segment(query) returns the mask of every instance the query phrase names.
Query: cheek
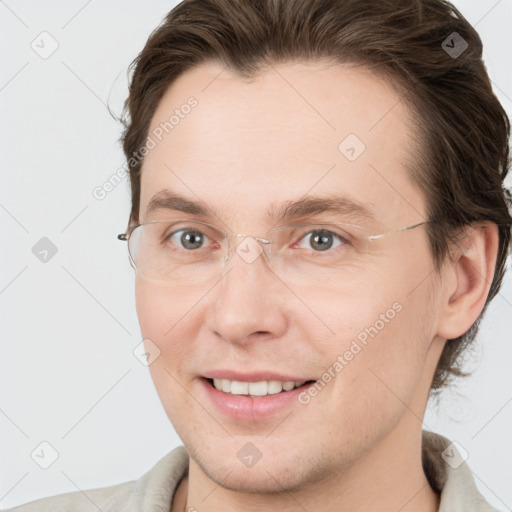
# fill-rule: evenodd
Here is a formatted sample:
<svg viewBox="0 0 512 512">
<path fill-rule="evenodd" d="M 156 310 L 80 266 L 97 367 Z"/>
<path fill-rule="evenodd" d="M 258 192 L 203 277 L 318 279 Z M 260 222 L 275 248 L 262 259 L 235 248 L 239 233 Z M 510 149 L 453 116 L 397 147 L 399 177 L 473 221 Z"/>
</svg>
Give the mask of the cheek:
<svg viewBox="0 0 512 512">
<path fill-rule="evenodd" d="M 186 367 L 187 358 L 191 357 L 190 352 L 195 333 L 190 330 L 201 323 L 194 320 L 194 315 L 198 315 L 197 298 L 194 294 L 179 293 L 168 286 L 160 286 L 137 278 L 135 287 L 136 295 L 136 310 L 143 339 L 149 340 L 157 346 L 160 351 L 160 355 L 150 367 L 151 374 L 156 377 L 158 372 L 165 372 L 164 367 L 169 371 L 175 373 L 177 369 L 182 369 Z"/>
<path fill-rule="evenodd" d="M 190 329 L 190 318 L 194 311 L 188 299 L 184 299 L 183 293 L 180 300 L 177 293 L 168 287 L 162 286 L 137 278 L 135 287 L 136 293 L 136 309 L 142 336 L 144 340 L 146 351 L 154 350 L 155 344 L 159 351 L 159 355 L 148 367 L 156 390 L 167 414 L 173 423 L 177 421 L 188 421 L 186 412 L 187 396 L 182 390 L 189 385 L 185 375 L 188 362 L 192 356 L 189 340 L 195 335 L 186 329 L 186 325 Z"/>
<path fill-rule="evenodd" d="M 412 396 L 421 378 L 432 336 L 431 318 L 432 313 L 428 295 L 428 279 L 411 293 L 412 275 L 418 271 L 404 264 L 400 273 L 391 271 L 363 291 L 349 301 L 339 300 L 335 306 L 326 311 L 326 323 L 330 323 L 335 333 L 330 336 L 331 342 L 319 341 L 326 367 L 336 374 L 334 390 L 335 401 L 341 405 L 340 411 L 345 410 L 344 405 L 354 412 L 361 419 L 373 414 L 393 415 L 403 409 L 402 400 L 407 403 Z M 362 399 L 353 401 L 357 397 Z"/>
<path fill-rule="evenodd" d="M 157 339 L 161 341 L 175 337 L 198 308 L 194 307 L 198 300 L 198 294 L 181 291 L 168 285 L 163 285 L 138 278 L 135 285 L 136 307 L 137 315 L 143 336 Z"/>
<path fill-rule="evenodd" d="M 411 320 L 408 316 L 412 312 L 405 306 L 398 311 L 386 307 L 372 311 L 371 317 L 365 314 L 361 329 L 353 329 L 349 335 L 340 339 L 339 350 L 330 352 L 326 359 L 327 367 L 331 367 L 336 376 L 330 391 L 322 391 L 324 403 L 323 411 L 326 416 L 326 424 L 334 425 L 346 433 L 346 437 L 356 448 L 361 439 L 375 439 L 390 429 L 407 411 L 405 404 L 411 404 L 422 374 L 424 359 L 421 344 L 410 327 Z M 379 317 L 388 311 L 387 323 Z"/>
<path fill-rule="evenodd" d="M 165 331 L 166 317 L 166 304 L 165 295 L 162 290 L 154 286 L 149 285 L 143 280 L 137 277 L 135 286 L 136 308 L 138 318 L 142 334 L 144 338 L 156 339 L 160 338 Z"/>
</svg>

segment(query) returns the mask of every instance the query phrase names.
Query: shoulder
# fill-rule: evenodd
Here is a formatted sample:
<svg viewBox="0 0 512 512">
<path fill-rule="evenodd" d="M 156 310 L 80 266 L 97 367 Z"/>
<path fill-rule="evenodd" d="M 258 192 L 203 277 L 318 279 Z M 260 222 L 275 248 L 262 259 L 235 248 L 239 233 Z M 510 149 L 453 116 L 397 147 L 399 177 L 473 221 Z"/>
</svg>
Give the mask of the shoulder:
<svg viewBox="0 0 512 512">
<path fill-rule="evenodd" d="M 40 499 L 3 511 L 4 512 L 47 512 L 59 510 L 66 510 L 66 512 L 112 512 L 139 512 L 143 510 L 168 510 L 178 483 L 188 470 L 188 454 L 183 446 L 179 446 L 166 454 L 148 471 L 142 475 L 139 479 L 106 487 L 76 491 Z"/>
<path fill-rule="evenodd" d="M 467 512 L 500 512 L 489 504 L 478 490 L 471 469 L 465 461 L 464 451 L 459 451 L 458 445 L 442 435 L 426 430 L 422 430 L 422 461 L 424 472 L 432 488 L 440 494 L 440 505 L 439 512 L 448 512 L 456 510 L 463 510 Z"/>
<path fill-rule="evenodd" d="M 4 511 L 5 512 L 47 512 L 59 510 L 65 510 L 68 512 L 97 512 L 99 509 L 105 512 L 112 510 L 119 510 L 118 507 L 127 503 L 127 498 L 132 492 L 135 481 L 131 481 L 107 487 L 71 492 L 39 499 Z"/>
</svg>

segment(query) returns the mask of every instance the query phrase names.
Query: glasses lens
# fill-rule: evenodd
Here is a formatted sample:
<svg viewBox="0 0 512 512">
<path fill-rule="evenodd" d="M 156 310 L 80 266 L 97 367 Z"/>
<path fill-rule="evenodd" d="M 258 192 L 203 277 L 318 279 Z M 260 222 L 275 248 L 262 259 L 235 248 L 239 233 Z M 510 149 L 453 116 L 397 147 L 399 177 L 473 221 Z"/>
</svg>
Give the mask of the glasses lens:
<svg viewBox="0 0 512 512">
<path fill-rule="evenodd" d="M 323 281 L 331 287 L 336 281 L 340 282 L 347 277 L 347 271 L 361 260 L 369 248 L 369 237 L 362 228 L 354 225 L 337 223 L 338 224 L 302 224 L 275 229 L 275 237 L 273 260 L 273 268 L 280 278 L 292 285 L 319 285 Z"/>
<path fill-rule="evenodd" d="M 223 256 L 222 244 L 226 237 L 221 231 L 203 223 L 180 220 L 154 222 L 138 226 L 132 233 L 129 240 L 129 251 L 138 275 L 146 279 L 165 282 L 173 282 L 179 284 L 191 284 L 204 283 L 212 276 L 217 274 L 222 262 Z"/>
</svg>

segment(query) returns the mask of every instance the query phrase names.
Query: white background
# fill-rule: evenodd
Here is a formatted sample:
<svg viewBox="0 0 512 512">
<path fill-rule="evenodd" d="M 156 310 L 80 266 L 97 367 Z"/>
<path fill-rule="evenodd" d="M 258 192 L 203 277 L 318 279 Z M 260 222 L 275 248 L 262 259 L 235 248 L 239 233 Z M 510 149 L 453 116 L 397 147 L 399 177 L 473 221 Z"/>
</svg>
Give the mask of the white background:
<svg viewBox="0 0 512 512">
<path fill-rule="evenodd" d="M 115 239 L 125 229 L 129 212 L 129 187 L 126 179 L 100 202 L 91 193 L 125 164 L 119 143 L 120 127 L 108 114 L 106 103 L 119 115 L 126 92 L 126 67 L 142 48 L 149 34 L 176 2 L 92 1 L 0 1 L 1 55 L 0 80 L 2 185 L 0 189 L 1 266 L 0 283 L 1 332 L 0 381 L 0 507 L 6 508 L 44 496 L 109 485 L 138 478 L 171 449 L 181 443 L 165 415 L 146 368 L 131 352 L 142 341 L 135 312 L 133 273 L 127 259 L 126 244 Z M 460 443 L 469 454 L 468 462 L 481 492 L 499 510 L 512 510 L 512 444 L 509 433 L 512 422 L 512 387 L 509 373 L 512 366 L 512 277 L 508 275 L 500 294 L 489 309 L 468 368 L 477 368 L 472 377 L 442 395 L 439 407 L 429 406 L 424 426 Z M 511 36 L 512 0 L 466 1 L 455 2 L 484 40 L 484 56 L 497 96 L 512 116 Z M 58 451 L 58 459 L 47 469 L 41 469 L 30 456 L 42 441 L 47 441 Z M 48 59 L 42 59 L 30 46 L 42 31 L 48 31 L 60 46 Z M 49 237 L 59 252 L 44 264 L 31 251 L 42 237 Z"/>
</svg>

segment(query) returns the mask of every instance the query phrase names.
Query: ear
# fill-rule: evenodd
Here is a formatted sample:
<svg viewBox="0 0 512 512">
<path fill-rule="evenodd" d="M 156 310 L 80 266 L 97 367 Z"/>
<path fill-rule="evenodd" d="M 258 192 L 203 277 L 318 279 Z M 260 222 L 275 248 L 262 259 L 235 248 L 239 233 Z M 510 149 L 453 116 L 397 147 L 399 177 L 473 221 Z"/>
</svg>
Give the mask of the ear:
<svg viewBox="0 0 512 512">
<path fill-rule="evenodd" d="M 497 224 L 486 222 L 473 226 L 465 226 L 465 235 L 457 240 L 454 255 L 445 262 L 443 266 L 441 285 L 446 288 L 442 298 L 443 303 L 440 317 L 438 335 L 445 339 L 454 339 L 468 331 L 471 326 L 477 319 L 484 307 L 494 275 L 499 244 L 499 234 Z"/>
</svg>

